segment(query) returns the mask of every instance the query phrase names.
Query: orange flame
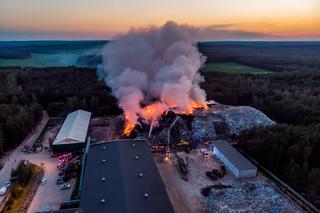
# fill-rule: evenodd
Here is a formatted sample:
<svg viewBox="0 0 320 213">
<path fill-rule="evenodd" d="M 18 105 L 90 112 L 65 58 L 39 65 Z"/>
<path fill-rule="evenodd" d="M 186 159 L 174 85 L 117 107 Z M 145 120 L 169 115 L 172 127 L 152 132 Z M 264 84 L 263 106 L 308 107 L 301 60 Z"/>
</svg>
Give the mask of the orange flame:
<svg viewBox="0 0 320 213">
<path fill-rule="evenodd" d="M 191 102 L 189 108 L 183 113 L 181 114 L 193 114 L 194 110 L 198 109 L 202 109 L 200 108 L 207 110 L 208 110 L 208 106 L 204 103 L 200 102 L 196 102 L 192 100 L 189 102 Z"/>
<path fill-rule="evenodd" d="M 188 108 L 183 110 L 176 109 L 176 107 L 169 107 L 164 104 L 160 102 L 156 102 L 146 106 L 142 108 L 139 114 L 143 118 L 151 124 L 153 121 L 153 126 L 157 126 L 159 118 L 169 109 L 167 108 L 175 109 L 172 111 L 174 111 L 179 114 L 186 114 L 191 115 L 195 111 L 193 110 L 202 108 L 203 109 L 208 110 L 208 106 L 204 103 L 191 100 Z M 126 121 L 124 131 L 125 136 L 129 136 L 134 128 L 136 124 L 135 122 L 130 120 L 126 115 Z"/>
<path fill-rule="evenodd" d="M 129 116 L 125 116 L 125 123 L 124 134 L 127 136 L 129 136 L 134 128 L 136 124 L 135 122 L 130 119 L 129 120 Z"/>
<path fill-rule="evenodd" d="M 167 107 L 159 102 L 157 102 L 150 104 L 143 108 L 142 109 L 140 113 L 142 117 L 148 121 L 150 124 L 152 121 L 153 120 L 155 122 L 159 119 L 162 114 L 167 110 Z"/>
</svg>

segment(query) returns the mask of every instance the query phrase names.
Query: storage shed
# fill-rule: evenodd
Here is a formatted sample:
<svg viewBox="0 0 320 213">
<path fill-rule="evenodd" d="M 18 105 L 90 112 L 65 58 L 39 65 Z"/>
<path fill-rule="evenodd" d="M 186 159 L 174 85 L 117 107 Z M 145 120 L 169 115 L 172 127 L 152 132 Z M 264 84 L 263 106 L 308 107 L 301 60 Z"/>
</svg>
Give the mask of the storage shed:
<svg viewBox="0 0 320 213">
<path fill-rule="evenodd" d="M 234 148 L 233 149 L 232 145 L 225 141 L 218 141 L 211 144 L 214 148 L 214 153 L 237 178 L 250 177 L 255 177 L 257 173 L 257 167 L 246 158 Z"/>
<path fill-rule="evenodd" d="M 87 111 L 82 110 L 78 110 L 71 113 L 69 113 L 57 135 L 54 141 L 53 142 L 52 147 L 53 151 L 59 152 L 74 151 L 83 148 L 85 145 L 85 143 L 89 126 L 91 115 L 91 113 Z"/>
</svg>

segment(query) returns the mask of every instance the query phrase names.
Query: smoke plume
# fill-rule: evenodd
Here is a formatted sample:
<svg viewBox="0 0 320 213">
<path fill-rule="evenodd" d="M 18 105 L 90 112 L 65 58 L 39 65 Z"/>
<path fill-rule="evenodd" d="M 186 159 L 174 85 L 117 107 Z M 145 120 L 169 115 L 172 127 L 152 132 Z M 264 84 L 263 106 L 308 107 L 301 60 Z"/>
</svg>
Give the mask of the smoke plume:
<svg viewBox="0 0 320 213">
<path fill-rule="evenodd" d="M 182 113 L 187 113 L 195 107 L 205 107 L 206 93 L 198 86 L 203 79 L 198 71 L 206 59 L 199 52 L 196 46 L 198 31 L 197 29 L 186 25 L 179 25 L 173 22 L 168 22 L 160 27 L 153 27 L 138 29 L 132 29 L 127 33 L 116 37 L 115 40 L 107 44 L 103 51 L 103 68 L 106 73 L 105 82 L 111 88 L 114 95 L 117 99 L 119 105 L 123 110 L 126 116 L 127 128 L 134 126 L 140 118 L 150 122 L 150 119 L 155 119 L 164 112 L 169 109 Z"/>
</svg>

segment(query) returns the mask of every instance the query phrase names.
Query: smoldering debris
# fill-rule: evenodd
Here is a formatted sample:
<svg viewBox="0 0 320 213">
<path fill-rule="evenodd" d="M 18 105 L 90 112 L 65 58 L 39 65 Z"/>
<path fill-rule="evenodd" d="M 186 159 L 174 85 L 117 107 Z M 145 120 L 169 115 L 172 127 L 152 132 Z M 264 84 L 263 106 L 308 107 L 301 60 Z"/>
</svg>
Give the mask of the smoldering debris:
<svg viewBox="0 0 320 213">
<path fill-rule="evenodd" d="M 168 129 L 177 117 L 179 117 L 178 121 L 173 125 L 170 131 L 170 144 L 174 149 L 177 144 L 181 144 L 184 140 L 190 145 L 198 146 L 203 144 L 203 142 L 229 138 L 234 135 L 236 135 L 245 130 L 255 127 L 273 125 L 275 123 L 260 111 L 250 107 L 240 106 L 231 106 L 216 104 L 211 106 L 208 110 L 200 109 L 196 110 L 192 115 L 183 115 L 169 112 L 161 117 L 158 123 L 158 126 L 153 128 L 149 140 L 153 145 L 166 145 L 168 142 Z M 135 136 L 139 136 L 144 138 L 148 138 L 149 129 L 150 125 L 142 124 L 141 126 L 137 126 L 133 131 Z"/>
</svg>

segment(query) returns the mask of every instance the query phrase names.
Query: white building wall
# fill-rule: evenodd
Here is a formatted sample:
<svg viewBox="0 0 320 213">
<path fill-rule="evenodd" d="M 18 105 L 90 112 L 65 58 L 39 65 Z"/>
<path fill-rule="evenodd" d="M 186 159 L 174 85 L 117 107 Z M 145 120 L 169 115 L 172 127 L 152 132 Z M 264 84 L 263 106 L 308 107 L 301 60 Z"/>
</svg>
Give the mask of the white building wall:
<svg viewBox="0 0 320 213">
<path fill-rule="evenodd" d="M 239 177 L 255 177 L 257 174 L 257 169 L 249 169 L 247 170 L 242 170 L 240 173 Z"/>
<path fill-rule="evenodd" d="M 247 177 L 255 177 L 257 173 L 257 169 L 240 170 L 227 159 L 218 149 L 214 148 L 214 153 L 224 164 L 228 169 L 230 171 L 231 171 L 234 176 L 238 178 Z"/>
</svg>

